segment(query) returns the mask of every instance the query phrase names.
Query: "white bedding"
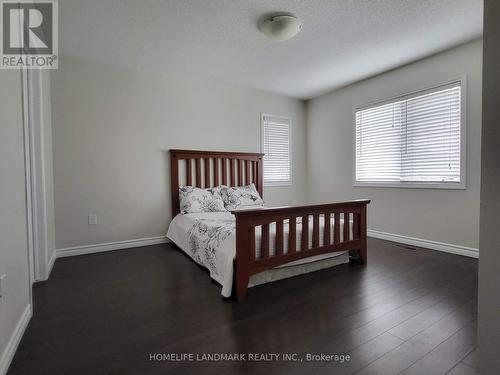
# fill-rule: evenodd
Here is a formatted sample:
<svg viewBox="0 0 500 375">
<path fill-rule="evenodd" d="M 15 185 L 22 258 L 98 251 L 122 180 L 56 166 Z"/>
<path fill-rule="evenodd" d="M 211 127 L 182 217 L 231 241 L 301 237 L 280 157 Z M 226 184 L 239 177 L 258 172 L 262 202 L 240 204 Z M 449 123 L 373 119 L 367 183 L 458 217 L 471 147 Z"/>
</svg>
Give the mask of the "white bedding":
<svg viewBox="0 0 500 375">
<path fill-rule="evenodd" d="M 211 277 L 222 285 L 221 294 L 226 297 L 231 296 L 233 277 L 233 261 L 235 257 L 235 216 L 228 212 L 204 212 L 206 213 L 179 214 L 172 220 L 166 236 L 171 240 L 195 261 L 209 270 Z M 279 267 L 288 267 L 313 262 L 324 259 L 343 256 L 341 263 L 348 261 L 346 252 L 338 252 L 309 257 L 285 264 Z M 271 256 L 275 254 L 275 223 L 270 225 L 270 240 L 269 252 Z M 296 250 L 300 252 L 301 236 L 301 219 L 297 218 L 296 231 Z M 256 259 L 260 259 L 261 228 L 256 226 Z M 284 253 L 287 253 L 288 245 L 288 222 L 284 221 Z M 309 219 L 309 247 L 312 247 L 312 215 Z M 320 215 L 320 233 L 323 233 L 324 217 Z M 342 241 L 344 220 L 340 219 L 340 236 Z M 331 241 L 333 241 L 333 232 L 334 220 L 332 214 L 331 221 Z M 352 220 L 350 220 L 350 235 L 352 238 Z M 323 245 L 323 238 L 320 234 L 320 245 Z"/>
</svg>

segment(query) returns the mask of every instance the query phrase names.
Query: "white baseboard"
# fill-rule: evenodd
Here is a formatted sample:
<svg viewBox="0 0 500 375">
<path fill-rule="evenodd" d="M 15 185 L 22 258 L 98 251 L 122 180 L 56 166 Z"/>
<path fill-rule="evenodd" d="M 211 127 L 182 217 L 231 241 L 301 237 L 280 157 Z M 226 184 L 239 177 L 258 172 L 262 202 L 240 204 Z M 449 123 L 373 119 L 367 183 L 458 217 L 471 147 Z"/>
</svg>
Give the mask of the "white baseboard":
<svg viewBox="0 0 500 375">
<path fill-rule="evenodd" d="M 32 309 L 31 304 L 28 304 L 25 309 L 18 322 L 15 329 L 10 338 L 5 349 L 0 358 L 0 375 L 4 375 L 8 373 L 7 372 L 16 351 L 23 335 L 32 316 Z"/>
<path fill-rule="evenodd" d="M 160 244 L 164 243 L 169 242 L 167 238 L 163 236 L 159 236 L 157 237 L 145 238 L 139 239 L 120 241 L 113 242 L 79 246 L 63 248 L 56 250 L 56 257 L 59 258 L 87 254 L 110 251 L 135 247 L 139 247 Z"/>
<path fill-rule="evenodd" d="M 49 278 L 53 268 L 55 261 L 57 257 L 57 252 L 58 251 L 54 250 L 50 259 L 47 265 L 47 279 Z"/>
<path fill-rule="evenodd" d="M 401 235 L 383 232 L 369 229 L 366 234 L 370 237 L 411 245 L 455 254 L 469 257 L 478 258 L 479 256 L 479 249 L 464 246 L 445 243 L 423 239 L 410 237 Z"/>
</svg>

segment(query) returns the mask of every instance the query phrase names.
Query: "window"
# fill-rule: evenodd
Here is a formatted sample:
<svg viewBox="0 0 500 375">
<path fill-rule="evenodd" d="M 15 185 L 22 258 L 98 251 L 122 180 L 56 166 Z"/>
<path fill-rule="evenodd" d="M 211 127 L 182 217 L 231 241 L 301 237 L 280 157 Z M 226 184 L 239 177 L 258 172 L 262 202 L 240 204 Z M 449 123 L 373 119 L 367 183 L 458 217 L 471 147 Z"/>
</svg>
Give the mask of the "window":
<svg viewBox="0 0 500 375">
<path fill-rule="evenodd" d="M 262 142 L 261 147 L 264 154 L 264 181 L 265 185 L 291 185 L 291 160 L 290 143 L 291 145 L 290 128 L 291 123 L 290 119 L 271 115 L 262 114 L 261 119 L 261 124 Z"/>
<path fill-rule="evenodd" d="M 356 110 L 355 115 L 355 178 L 354 185 L 445 188 L 465 188 L 464 161 L 464 138 L 461 100 L 462 82 L 458 81 L 431 89 L 417 92 Z"/>
</svg>

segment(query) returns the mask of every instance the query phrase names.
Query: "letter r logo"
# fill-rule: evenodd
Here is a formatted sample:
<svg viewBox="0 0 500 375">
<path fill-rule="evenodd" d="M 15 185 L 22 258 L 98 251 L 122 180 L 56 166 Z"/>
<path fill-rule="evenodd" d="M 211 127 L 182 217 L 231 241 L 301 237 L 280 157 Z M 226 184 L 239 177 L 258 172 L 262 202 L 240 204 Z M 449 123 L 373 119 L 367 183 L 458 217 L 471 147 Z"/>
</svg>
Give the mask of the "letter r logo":
<svg viewBox="0 0 500 375">
<path fill-rule="evenodd" d="M 8 54 L 49 55 L 53 54 L 53 3 L 50 1 L 39 1 L 35 2 L 2 0 L 2 54 Z"/>
</svg>

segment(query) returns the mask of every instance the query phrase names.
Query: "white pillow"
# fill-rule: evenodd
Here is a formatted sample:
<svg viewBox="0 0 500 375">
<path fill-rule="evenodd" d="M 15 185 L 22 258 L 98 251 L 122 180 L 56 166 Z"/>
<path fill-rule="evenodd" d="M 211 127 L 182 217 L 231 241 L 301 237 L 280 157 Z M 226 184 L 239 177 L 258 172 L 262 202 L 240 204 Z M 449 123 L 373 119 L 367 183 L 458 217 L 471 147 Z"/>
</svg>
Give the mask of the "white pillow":
<svg viewBox="0 0 500 375">
<path fill-rule="evenodd" d="M 235 210 L 242 207 L 255 206 L 261 206 L 265 203 L 260 196 L 254 184 L 252 184 L 245 186 L 235 187 L 221 186 L 220 189 L 223 201 L 226 208 L 229 211 Z"/>
<path fill-rule="evenodd" d="M 226 211 L 219 187 L 205 189 L 189 186 L 180 186 L 179 191 L 180 212 L 183 214 L 205 212 L 217 212 Z"/>
</svg>

